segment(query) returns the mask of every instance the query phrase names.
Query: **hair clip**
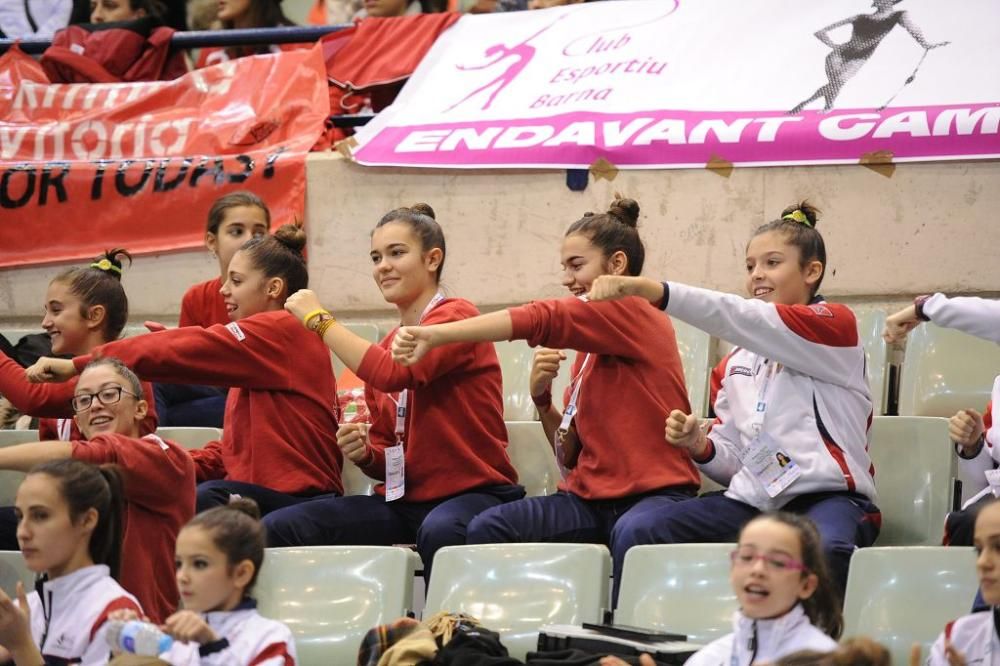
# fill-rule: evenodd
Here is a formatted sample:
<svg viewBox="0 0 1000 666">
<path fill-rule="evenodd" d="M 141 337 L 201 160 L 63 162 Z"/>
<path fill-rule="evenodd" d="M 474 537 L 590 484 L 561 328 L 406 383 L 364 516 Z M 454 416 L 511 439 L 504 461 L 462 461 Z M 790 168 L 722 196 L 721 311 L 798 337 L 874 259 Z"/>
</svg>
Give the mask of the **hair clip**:
<svg viewBox="0 0 1000 666">
<path fill-rule="evenodd" d="M 120 275 L 122 274 L 122 270 L 120 267 L 116 266 L 107 258 L 102 258 L 101 260 L 91 263 L 89 267 L 98 269 L 106 272 L 110 271 Z"/>
<path fill-rule="evenodd" d="M 783 220 L 788 219 L 797 222 L 806 226 L 812 228 L 812 224 L 801 210 L 797 209 L 792 212 L 783 216 L 782 218 Z"/>
</svg>

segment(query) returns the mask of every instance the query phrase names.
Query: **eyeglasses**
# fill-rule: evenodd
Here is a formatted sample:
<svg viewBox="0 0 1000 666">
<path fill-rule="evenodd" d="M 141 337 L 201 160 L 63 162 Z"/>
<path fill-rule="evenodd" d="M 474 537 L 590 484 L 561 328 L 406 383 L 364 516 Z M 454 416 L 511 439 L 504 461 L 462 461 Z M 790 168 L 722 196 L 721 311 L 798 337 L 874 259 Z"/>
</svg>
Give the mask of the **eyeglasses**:
<svg viewBox="0 0 1000 666">
<path fill-rule="evenodd" d="M 71 402 L 71 406 L 75 413 L 79 413 L 90 409 L 95 398 L 103 405 L 108 406 L 119 402 L 123 393 L 130 396 L 138 398 L 136 394 L 128 391 L 119 386 L 109 386 L 95 393 L 91 394 L 82 393 L 74 396 Z"/>
<path fill-rule="evenodd" d="M 749 549 L 735 549 L 730 554 L 731 561 L 734 567 L 750 567 L 758 560 L 763 560 L 765 568 L 773 572 L 794 571 L 808 572 L 806 565 L 788 555 L 778 553 L 762 554 Z"/>
</svg>

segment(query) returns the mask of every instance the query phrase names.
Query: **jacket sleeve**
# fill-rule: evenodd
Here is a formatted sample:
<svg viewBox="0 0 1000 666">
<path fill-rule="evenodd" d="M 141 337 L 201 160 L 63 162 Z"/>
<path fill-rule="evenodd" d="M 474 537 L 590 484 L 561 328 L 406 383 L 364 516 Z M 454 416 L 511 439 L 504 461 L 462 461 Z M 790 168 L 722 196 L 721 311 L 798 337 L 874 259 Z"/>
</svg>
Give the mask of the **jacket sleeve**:
<svg viewBox="0 0 1000 666">
<path fill-rule="evenodd" d="M 973 297 L 948 297 L 940 293 L 936 293 L 924 303 L 923 312 L 934 323 L 944 327 L 956 329 L 971 335 L 1000 344 L 1000 301 Z"/>
<path fill-rule="evenodd" d="M 832 384 L 854 389 L 864 382 L 864 354 L 860 347 L 855 315 L 849 308 L 841 304 L 819 303 L 811 305 L 780 305 L 671 282 L 667 289 L 667 311 L 672 315 L 728 342 L 783 364 L 794 370 Z"/>
<path fill-rule="evenodd" d="M 131 610 L 142 616 L 143 612 L 140 606 L 128 597 L 122 596 L 108 603 L 90 629 L 90 640 L 85 649 L 80 662 L 80 666 L 103 666 L 108 663 L 110 656 L 110 649 L 107 642 L 108 618 L 113 612 L 121 610 Z"/>
<path fill-rule="evenodd" d="M 196 479 L 198 483 L 210 480 L 224 479 L 227 472 L 223 461 L 221 443 L 217 441 L 212 441 L 202 448 L 189 451 L 195 466 Z"/>
<path fill-rule="evenodd" d="M 635 335 L 635 325 L 638 308 L 652 308 L 648 302 L 638 297 L 630 297 L 615 301 L 592 302 L 573 297 L 541 301 L 509 309 L 512 323 L 512 339 L 524 339 L 532 346 L 542 345 L 559 349 L 573 349 L 579 352 L 611 355 L 627 358 L 644 358 L 644 347 L 647 341 Z"/>
<path fill-rule="evenodd" d="M 4 354 L 0 354 L 0 393 L 10 401 L 22 413 L 41 418 L 66 418 L 74 416 L 69 403 L 73 397 L 76 381 L 59 384 L 32 384 L 27 381 L 25 369 Z"/>
<path fill-rule="evenodd" d="M 251 651 L 245 654 L 243 649 L 225 642 L 215 651 L 205 655 L 203 648 L 201 662 L 202 666 L 231 666 L 235 664 L 245 664 L 249 666 L 296 666 L 296 656 L 292 634 L 286 626 L 278 622 L 269 622 L 263 627 L 253 627 L 259 634 Z"/>
</svg>

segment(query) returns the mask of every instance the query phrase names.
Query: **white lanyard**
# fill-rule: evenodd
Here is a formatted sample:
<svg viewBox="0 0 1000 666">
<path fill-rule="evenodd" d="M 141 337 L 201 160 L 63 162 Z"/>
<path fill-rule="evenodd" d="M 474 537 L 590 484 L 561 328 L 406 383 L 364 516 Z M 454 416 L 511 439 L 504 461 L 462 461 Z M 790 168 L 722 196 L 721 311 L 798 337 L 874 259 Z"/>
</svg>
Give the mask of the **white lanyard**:
<svg viewBox="0 0 1000 666">
<path fill-rule="evenodd" d="M 781 370 L 781 364 L 764 359 L 763 366 L 767 368 L 759 388 L 755 404 L 754 414 L 751 423 L 751 427 L 755 436 L 761 433 L 766 413 L 768 401 L 768 394 L 771 382 L 774 377 Z"/>
<path fill-rule="evenodd" d="M 72 427 L 73 420 L 71 419 L 61 418 L 57 420 L 57 432 L 60 441 L 71 441 Z"/>
<path fill-rule="evenodd" d="M 577 376 L 574 381 L 569 402 L 565 407 L 560 425 L 555 434 L 554 446 L 557 456 L 557 461 L 564 479 L 568 473 L 565 464 L 563 444 L 578 410 L 577 406 L 582 384 L 584 373 L 592 354 L 588 353 L 584 358 Z"/>
<path fill-rule="evenodd" d="M 398 400 L 393 400 L 396 404 L 396 419 L 394 432 L 396 437 L 396 444 L 385 450 L 386 467 L 385 480 L 386 501 L 393 501 L 402 497 L 405 493 L 405 472 L 404 445 L 408 407 L 408 389 L 403 389 L 400 393 Z M 424 309 L 418 320 L 418 325 L 423 321 L 427 314 L 443 301 L 445 297 L 441 292 L 437 292 Z"/>
</svg>

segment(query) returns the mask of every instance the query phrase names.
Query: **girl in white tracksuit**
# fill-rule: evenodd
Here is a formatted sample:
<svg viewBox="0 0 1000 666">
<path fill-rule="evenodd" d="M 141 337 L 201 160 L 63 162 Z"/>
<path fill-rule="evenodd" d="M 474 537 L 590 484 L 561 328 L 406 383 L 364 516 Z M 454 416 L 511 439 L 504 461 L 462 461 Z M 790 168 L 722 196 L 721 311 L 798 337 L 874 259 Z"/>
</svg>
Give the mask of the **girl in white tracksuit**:
<svg viewBox="0 0 1000 666">
<path fill-rule="evenodd" d="M 236 500 L 198 515 L 179 532 L 176 546 L 177 582 L 184 609 L 168 618 L 162 628 L 176 640 L 171 648 L 159 657 L 175 666 L 230 666 L 234 664 L 261 666 L 295 666 L 295 651 L 292 633 L 283 623 L 262 617 L 256 610 L 256 602 L 249 596 L 263 561 L 265 543 L 264 530 L 259 521 L 259 510 L 251 500 Z"/>
<path fill-rule="evenodd" d="M 855 548 L 873 544 L 882 520 L 875 503 L 874 469 L 868 451 L 872 407 L 865 357 L 853 313 L 844 305 L 827 303 L 816 295 L 825 270 L 826 254 L 822 237 L 816 229 L 816 210 L 804 203 L 785 210 L 781 218 L 759 227 L 747 245 L 746 260 L 748 299 L 673 282 L 658 283 L 645 278 L 602 277 L 593 285 L 591 299 L 606 299 L 638 294 L 661 306 L 668 314 L 738 346 L 713 373 L 715 421 L 707 435 L 697 427 L 697 417 L 675 409 L 667 419 L 667 441 L 688 450 L 705 475 L 728 488 L 724 495 L 708 495 L 669 505 L 657 506 L 617 524 L 613 542 L 622 550 L 638 544 L 733 541 L 742 525 L 762 511 L 780 509 L 809 516 L 818 527 L 834 578 L 841 592 L 845 588 L 849 560 Z"/>
<path fill-rule="evenodd" d="M 969 499 L 962 510 L 948 514 L 945 529 L 945 544 L 967 546 L 972 544 L 972 534 L 977 515 L 982 506 L 1000 493 L 1000 478 L 991 485 L 986 476 L 1000 465 L 1000 426 L 994 424 L 988 409 L 986 418 L 974 410 L 966 409 L 953 416 L 949 423 L 949 429 L 959 460 L 959 473 L 967 487 Z M 922 296 L 915 299 L 914 304 L 890 316 L 887 321 L 884 337 L 890 342 L 902 341 L 908 332 L 924 321 L 931 321 L 940 326 L 954 329 L 1000 344 L 1000 302 L 974 297 L 949 297 L 939 293 L 931 296 Z M 994 380 L 990 406 L 1000 404 L 1000 375 Z"/>
</svg>

